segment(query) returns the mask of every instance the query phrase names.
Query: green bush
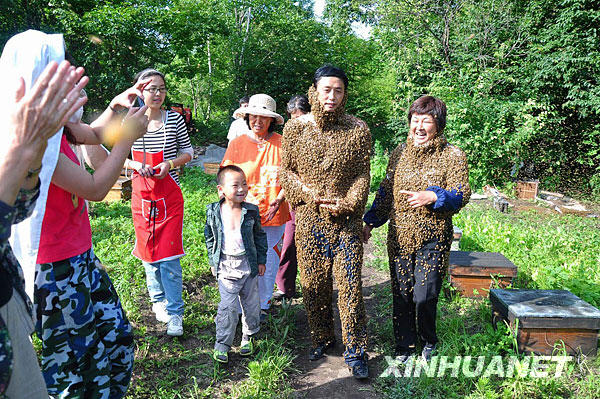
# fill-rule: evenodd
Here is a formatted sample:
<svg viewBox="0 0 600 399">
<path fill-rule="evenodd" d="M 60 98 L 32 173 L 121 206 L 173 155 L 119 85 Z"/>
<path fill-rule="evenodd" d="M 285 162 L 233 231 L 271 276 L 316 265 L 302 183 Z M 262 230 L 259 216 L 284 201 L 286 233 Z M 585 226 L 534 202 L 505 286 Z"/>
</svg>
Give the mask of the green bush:
<svg viewBox="0 0 600 399">
<path fill-rule="evenodd" d="M 387 165 L 389 160 L 389 156 L 388 152 L 384 149 L 380 141 L 376 141 L 374 147 L 373 155 L 370 162 L 371 175 L 371 179 L 370 188 L 371 192 L 375 192 L 379 187 L 379 185 L 385 176 L 386 172 Z"/>
</svg>

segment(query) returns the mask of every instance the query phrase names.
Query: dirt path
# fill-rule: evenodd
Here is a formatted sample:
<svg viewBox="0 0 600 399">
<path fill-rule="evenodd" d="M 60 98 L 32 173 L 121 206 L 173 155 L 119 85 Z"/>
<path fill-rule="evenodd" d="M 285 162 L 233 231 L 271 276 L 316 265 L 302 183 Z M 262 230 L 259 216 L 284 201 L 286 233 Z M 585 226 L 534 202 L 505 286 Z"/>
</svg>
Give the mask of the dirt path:
<svg viewBox="0 0 600 399">
<path fill-rule="evenodd" d="M 306 313 L 303 306 L 299 306 L 296 316 L 297 328 L 295 335 L 298 344 L 298 351 L 295 366 L 299 371 L 292 382 L 292 387 L 296 390 L 294 398 L 308 398 L 346 399 L 363 398 L 372 399 L 381 397 L 375 390 L 372 384 L 375 379 L 385 368 L 385 362 L 381 353 L 369 351 L 369 359 L 370 379 L 364 382 L 354 379 L 344 362 L 342 355 L 344 348 L 342 344 L 338 306 L 334 306 L 335 329 L 337 345 L 324 358 L 314 362 L 308 360 L 308 351 L 311 345 Z M 363 293 L 367 314 L 369 318 L 385 317 L 376 314 L 376 302 L 373 295 L 376 289 L 389 283 L 389 276 L 370 267 L 364 265 L 362 274 L 363 282 Z M 369 264 L 368 259 L 373 256 L 371 247 L 365 247 L 365 263 Z M 334 303 L 337 303 L 337 290 L 334 285 Z"/>
</svg>

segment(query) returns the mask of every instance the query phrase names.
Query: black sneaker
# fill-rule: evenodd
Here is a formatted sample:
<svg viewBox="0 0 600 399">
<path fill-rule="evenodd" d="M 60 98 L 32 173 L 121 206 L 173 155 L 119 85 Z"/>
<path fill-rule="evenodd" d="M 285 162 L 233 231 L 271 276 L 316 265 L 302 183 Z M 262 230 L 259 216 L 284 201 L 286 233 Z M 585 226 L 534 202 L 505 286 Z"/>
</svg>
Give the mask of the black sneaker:
<svg viewBox="0 0 600 399">
<path fill-rule="evenodd" d="M 436 349 L 436 344 L 431 344 L 427 343 L 423 348 L 421 355 L 422 358 L 427 362 L 432 359 L 431 358 L 433 353 Z"/>
<path fill-rule="evenodd" d="M 368 367 L 366 358 L 362 360 L 358 360 L 352 367 L 352 373 L 355 379 L 366 379 L 370 376 L 369 375 Z"/>
<path fill-rule="evenodd" d="M 261 309 L 260 314 L 260 322 L 261 324 L 266 322 L 268 317 L 268 311 L 263 309 Z"/>
<path fill-rule="evenodd" d="M 415 355 L 415 350 L 413 349 L 408 349 L 406 350 L 396 350 L 395 352 L 395 356 L 396 360 L 403 364 L 407 363 L 411 357 Z"/>
<path fill-rule="evenodd" d="M 309 360 L 314 361 L 319 359 L 323 357 L 328 349 L 332 348 L 336 345 L 334 340 L 328 342 L 319 344 L 317 347 L 311 349 L 309 353 Z"/>
</svg>

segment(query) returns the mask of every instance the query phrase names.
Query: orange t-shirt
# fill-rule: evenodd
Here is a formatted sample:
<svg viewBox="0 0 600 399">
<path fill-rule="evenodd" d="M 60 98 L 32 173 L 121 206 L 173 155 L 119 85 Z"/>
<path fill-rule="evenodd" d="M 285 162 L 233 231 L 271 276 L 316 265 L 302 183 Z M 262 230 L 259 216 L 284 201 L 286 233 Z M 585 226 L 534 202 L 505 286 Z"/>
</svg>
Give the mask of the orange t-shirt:
<svg viewBox="0 0 600 399">
<path fill-rule="evenodd" d="M 279 175 L 281 160 L 281 135 L 274 133 L 265 144 L 258 144 L 246 135 L 241 135 L 230 142 L 220 166 L 234 165 L 238 166 L 245 172 L 249 190 L 246 201 L 259 207 L 262 226 L 280 226 L 290 220 L 289 207 L 286 201 L 282 202 L 277 213 L 270 221 L 266 222 L 264 218 L 270 204 L 278 195 L 282 188 L 280 184 Z"/>
</svg>

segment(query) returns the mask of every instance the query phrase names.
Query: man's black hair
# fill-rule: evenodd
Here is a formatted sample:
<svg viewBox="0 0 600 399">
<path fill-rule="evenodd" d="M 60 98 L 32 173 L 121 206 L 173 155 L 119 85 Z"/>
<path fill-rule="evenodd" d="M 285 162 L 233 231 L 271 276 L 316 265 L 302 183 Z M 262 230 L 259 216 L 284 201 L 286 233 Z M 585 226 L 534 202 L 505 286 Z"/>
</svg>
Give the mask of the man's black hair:
<svg viewBox="0 0 600 399">
<path fill-rule="evenodd" d="M 344 89 L 346 90 L 348 86 L 348 78 L 343 70 L 330 64 L 325 64 L 316 70 L 314 75 L 313 82 L 314 86 L 316 87 L 319 80 L 324 77 L 336 77 L 342 80 L 344 84 Z"/>
<path fill-rule="evenodd" d="M 249 97 L 250 96 L 246 95 L 241 98 L 240 97 L 239 103 L 240 108 L 243 104 L 248 104 L 249 102 Z"/>
</svg>

